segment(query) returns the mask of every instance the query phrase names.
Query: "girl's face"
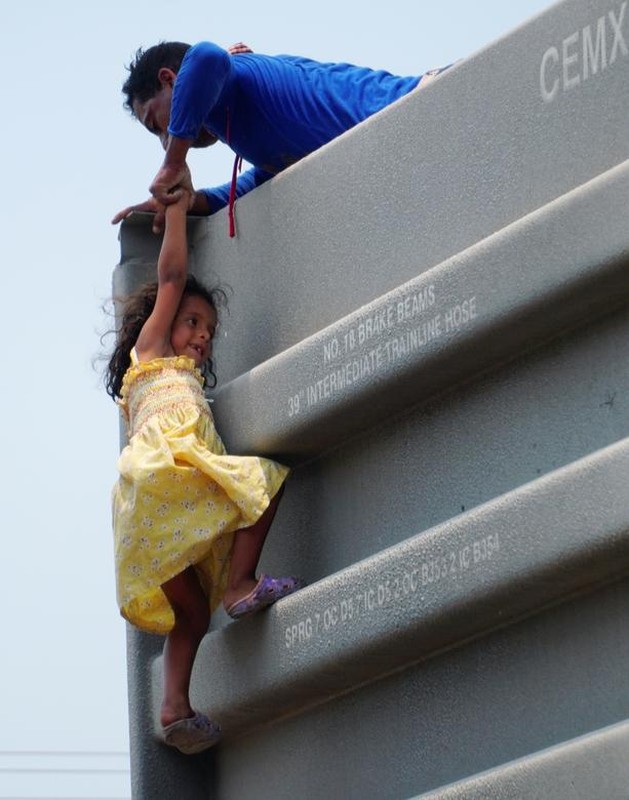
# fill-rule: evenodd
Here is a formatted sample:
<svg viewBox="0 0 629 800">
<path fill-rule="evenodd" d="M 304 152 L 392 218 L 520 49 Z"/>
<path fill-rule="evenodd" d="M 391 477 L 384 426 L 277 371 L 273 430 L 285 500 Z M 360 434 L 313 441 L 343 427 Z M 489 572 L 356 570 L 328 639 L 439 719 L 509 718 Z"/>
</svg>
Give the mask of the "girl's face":
<svg viewBox="0 0 629 800">
<path fill-rule="evenodd" d="M 200 367 L 211 356 L 212 348 L 212 340 L 215 333 L 217 321 L 216 312 L 204 298 L 194 295 L 186 295 L 182 300 L 173 323 L 171 334 L 171 345 L 175 354 L 186 356 L 193 359 L 196 366 Z"/>
</svg>

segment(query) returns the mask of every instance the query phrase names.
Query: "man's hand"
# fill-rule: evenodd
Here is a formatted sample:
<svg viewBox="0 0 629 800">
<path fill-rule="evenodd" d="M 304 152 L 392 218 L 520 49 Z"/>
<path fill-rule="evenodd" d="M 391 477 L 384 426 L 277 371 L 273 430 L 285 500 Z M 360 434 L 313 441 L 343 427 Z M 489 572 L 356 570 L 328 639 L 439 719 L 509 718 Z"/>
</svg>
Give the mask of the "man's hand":
<svg viewBox="0 0 629 800">
<path fill-rule="evenodd" d="M 165 206 L 157 201 L 153 196 L 147 200 L 141 203 L 126 207 L 117 213 L 111 221 L 113 224 L 117 224 L 135 212 L 147 212 L 155 214 L 152 224 L 152 229 L 155 234 L 162 234 L 165 222 Z M 189 196 L 188 205 L 188 213 L 193 215 L 206 216 L 210 214 L 210 210 L 206 196 L 201 192 L 194 192 Z"/>
<path fill-rule="evenodd" d="M 162 205 L 168 205 L 177 201 L 182 195 L 181 189 L 185 190 L 192 194 L 194 191 L 190 174 L 187 164 L 185 162 L 178 164 L 171 165 L 165 160 L 150 186 L 149 190 L 155 199 Z"/>
<path fill-rule="evenodd" d="M 157 201 L 153 196 L 145 201 L 125 208 L 120 211 L 112 218 L 111 223 L 115 225 L 121 222 L 135 212 L 147 212 L 155 214 L 152 226 L 153 232 L 157 234 L 163 232 L 165 217 L 165 206 Z"/>
<path fill-rule="evenodd" d="M 235 55 L 239 54 L 252 53 L 254 52 L 249 46 L 241 42 L 239 42 L 232 45 L 228 48 L 229 55 Z"/>
</svg>

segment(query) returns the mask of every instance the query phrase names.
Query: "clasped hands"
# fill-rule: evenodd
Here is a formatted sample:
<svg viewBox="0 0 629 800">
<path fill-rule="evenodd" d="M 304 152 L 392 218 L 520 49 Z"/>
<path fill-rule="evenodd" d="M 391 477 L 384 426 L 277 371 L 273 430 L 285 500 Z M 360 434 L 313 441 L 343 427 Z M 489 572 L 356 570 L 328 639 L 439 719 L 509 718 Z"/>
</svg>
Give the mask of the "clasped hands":
<svg viewBox="0 0 629 800">
<path fill-rule="evenodd" d="M 200 198 L 193 188 L 191 176 L 188 166 L 184 161 L 183 165 L 173 166 L 164 163 L 158 172 L 149 188 L 152 196 L 143 202 L 126 207 L 117 213 L 111 220 L 112 224 L 117 224 L 135 212 L 149 212 L 155 215 L 152 224 L 152 231 L 157 234 L 163 232 L 165 221 L 165 210 L 167 205 L 177 202 L 184 190 L 189 194 L 188 211 L 194 211 L 200 202 Z"/>
</svg>

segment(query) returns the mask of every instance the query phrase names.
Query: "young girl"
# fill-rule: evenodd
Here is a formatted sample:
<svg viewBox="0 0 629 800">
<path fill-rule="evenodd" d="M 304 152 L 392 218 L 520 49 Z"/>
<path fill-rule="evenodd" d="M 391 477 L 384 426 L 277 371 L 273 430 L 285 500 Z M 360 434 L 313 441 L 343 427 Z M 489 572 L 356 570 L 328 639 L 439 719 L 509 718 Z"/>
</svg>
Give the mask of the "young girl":
<svg viewBox="0 0 629 800">
<path fill-rule="evenodd" d="M 221 291 L 208 291 L 187 272 L 186 216 L 190 198 L 185 192 L 180 200 L 167 208 L 165 234 L 158 261 L 158 283 L 143 287 L 125 301 L 115 349 L 108 364 L 106 378 L 107 392 L 118 401 L 128 424 L 129 442 L 119 458 L 120 477 L 113 491 L 114 532 L 118 600 L 123 617 L 145 631 L 166 635 L 163 660 L 164 692 L 161 715 L 164 742 L 189 755 L 213 746 L 220 737 L 220 725 L 190 708 L 189 689 L 192 667 L 200 641 L 208 629 L 211 611 L 222 601 L 229 616 L 239 618 L 262 609 L 299 588 L 296 578 L 256 577 L 256 568 L 267 532 L 275 514 L 288 469 L 268 459 L 227 455 L 216 430 L 202 387 L 204 369 L 213 377 L 211 351 Z"/>
</svg>

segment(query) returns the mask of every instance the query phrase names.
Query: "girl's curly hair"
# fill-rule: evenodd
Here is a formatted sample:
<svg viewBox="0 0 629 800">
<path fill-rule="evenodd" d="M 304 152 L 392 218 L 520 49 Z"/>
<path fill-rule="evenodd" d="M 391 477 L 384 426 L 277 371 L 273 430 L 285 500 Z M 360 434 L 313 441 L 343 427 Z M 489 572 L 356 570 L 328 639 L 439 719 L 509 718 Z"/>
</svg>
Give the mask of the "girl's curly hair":
<svg viewBox="0 0 629 800">
<path fill-rule="evenodd" d="M 123 378 L 131 363 L 130 353 L 136 343 L 142 328 L 152 312 L 156 301 L 158 284 L 154 282 L 143 285 L 125 298 L 118 298 L 115 302 L 120 303 L 119 322 L 116 329 L 116 343 L 105 370 L 104 381 L 107 393 L 115 400 L 121 397 Z M 188 275 L 182 297 L 197 296 L 206 301 L 216 312 L 218 317 L 220 309 L 227 307 L 227 292 L 221 287 L 206 288 L 194 275 Z M 200 370 L 210 387 L 216 386 L 216 377 L 212 359 L 208 359 Z"/>
</svg>

